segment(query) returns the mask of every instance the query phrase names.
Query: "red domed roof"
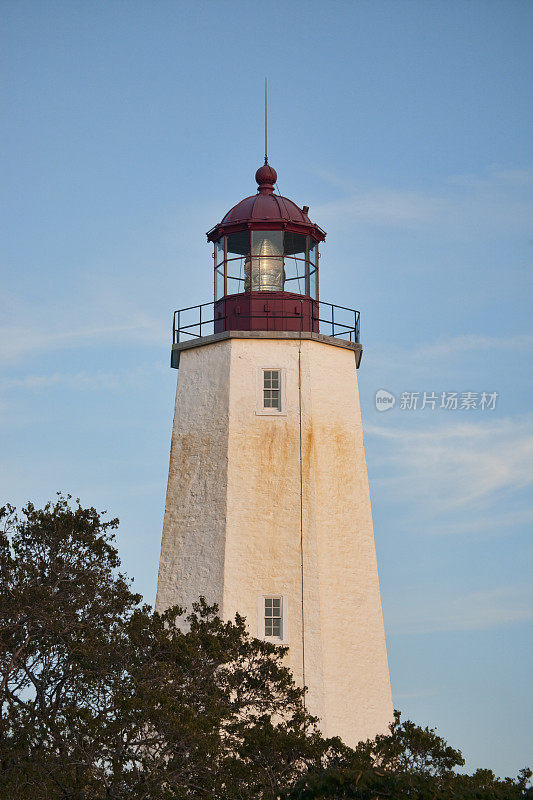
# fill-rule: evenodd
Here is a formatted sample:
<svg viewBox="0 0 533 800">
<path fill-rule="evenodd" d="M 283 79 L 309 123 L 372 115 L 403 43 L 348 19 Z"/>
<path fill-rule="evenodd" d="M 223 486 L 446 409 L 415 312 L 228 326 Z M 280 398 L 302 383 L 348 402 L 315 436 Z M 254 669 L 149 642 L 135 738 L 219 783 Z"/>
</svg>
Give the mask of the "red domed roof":
<svg viewBox="0 0 533 800">
<path fill-rule="evenodd" d="M 243 199 L 226 214 L 222 220 L 221 225 L 244 221 L 291 221 L 306 225 L 312 225 L 308 215 L 292 201 L 279 195 L 261 193 L 260 190 L 257 194 Z"/>
<path fill-rule="evenodd" d="M 213 241 L 226 233 L 230 233 L 249 228 L 287 229 L 310 234 L 318 241 L 323 241 L 326 234 L 308 218 L 308 207 L 300 208 L 291 200 L 274 193 L 274 185 L 277 179 L 277 173 L 271 166 L 266 163 L 256 171 L 256 179 L 259 186 L 257 194 L 245 198 L 232 208 L 223 218 L 207 235 L 209 241 Z"/>
</svg>

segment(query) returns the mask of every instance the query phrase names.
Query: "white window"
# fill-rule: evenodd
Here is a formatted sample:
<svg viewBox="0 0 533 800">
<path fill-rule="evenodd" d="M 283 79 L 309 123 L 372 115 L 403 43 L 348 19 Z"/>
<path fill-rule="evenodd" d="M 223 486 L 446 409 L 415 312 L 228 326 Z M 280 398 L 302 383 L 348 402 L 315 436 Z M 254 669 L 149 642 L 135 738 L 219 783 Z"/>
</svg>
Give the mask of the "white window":
<svg viewBox="0 0 533 800">
<path fill-rule="evenodd" d="M 260 637 L 273 642 L 287 644 L 287 603 L 286 598 L 282 595 L 274 595 L 261 595 L 258 599 L 258 627 Z"/>
<path fill-rule="evenodd" d="M 285 369 L 264 367 L 258 371 L 258 392 L 257 413 L 261 415 L 285 415 L 285 385 L 284 387 Z"/>
<path fill-rule="evenodd" d="M 265 369 L 263 372 L 263 406 L 264 410 L 271 409 L 281 411 L 281 370 L 275 369 Z"/>
<path fill-rule="evenodd" d="M 264 623 L 265 637 L 277 638 L 283 640 L 282 597 L 270 597 L 264 599 Z"/>
</svg>

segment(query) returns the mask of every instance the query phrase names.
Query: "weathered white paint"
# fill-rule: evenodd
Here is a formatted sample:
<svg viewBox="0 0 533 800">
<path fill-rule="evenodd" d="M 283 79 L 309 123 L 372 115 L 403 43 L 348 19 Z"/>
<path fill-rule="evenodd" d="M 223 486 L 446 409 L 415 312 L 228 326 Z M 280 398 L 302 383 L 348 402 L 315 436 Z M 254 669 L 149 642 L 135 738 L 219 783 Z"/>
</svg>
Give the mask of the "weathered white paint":
<svg viewBox="0 0 533 800">
<path fill-rule="evenodd" d="M 349 746 L 385 730 L 393 717 L 354 353 L 315 340 L 234 338 L 183 351 L 180 364 L 156 607 L 161 610 L 177 602 L 187 607 L 202 594 L 219 604 L 223 618 L 232 618 L 237 611 L 246 617 L 252 633 L 258 635 L 258 597 L 269 594 L 285 596 L 288 607 L 288 663 L 299 683 L 303 681 L 302 646 L 302 594 L 300 544 L 300 478 L 299 361 L 301 378 L 303 511 L 305 682 L 309 710 L 321 718 L 325 735 L 339 735 Z M 285 404 L 282 415 L 258 415 L 258 370 L 262 367 L 283 369 Z"/>
</svg>

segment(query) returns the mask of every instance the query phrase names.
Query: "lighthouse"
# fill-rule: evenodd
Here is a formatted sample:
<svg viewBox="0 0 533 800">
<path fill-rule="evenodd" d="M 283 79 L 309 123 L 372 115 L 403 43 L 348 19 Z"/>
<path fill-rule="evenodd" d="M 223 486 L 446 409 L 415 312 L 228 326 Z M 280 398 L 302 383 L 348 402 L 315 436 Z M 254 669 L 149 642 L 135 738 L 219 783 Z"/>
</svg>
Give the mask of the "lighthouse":
<svg viewBox="0 0 533 800">
<path fill-rule="evenodd" d="M 213 271 L 214 301 L 174 312 L 171 366 L 178 369 L 177 388 L 156 603 L 159 612 L 176 603 L 188 609 L 203 594 L 209 603 L 217 603 L 224 620 L 242 614 L 252 635 L 289 648 L 285 659 L 299 685 L 306 686 L 306 705 L 319 719 L 324 736 L 339 736 L 350 746 L 386 730 L 393 716 L 357 379 L 362 354 L 358 311 L 321 300 L 319 292 L 319 251 L 327 234 L 309 218 L 309 209 L 275 193 L 276 171 L 266 162 L 256 172 L 257 192 L 236 204 L 206 236 L 213 247 Z"/>
</svg>

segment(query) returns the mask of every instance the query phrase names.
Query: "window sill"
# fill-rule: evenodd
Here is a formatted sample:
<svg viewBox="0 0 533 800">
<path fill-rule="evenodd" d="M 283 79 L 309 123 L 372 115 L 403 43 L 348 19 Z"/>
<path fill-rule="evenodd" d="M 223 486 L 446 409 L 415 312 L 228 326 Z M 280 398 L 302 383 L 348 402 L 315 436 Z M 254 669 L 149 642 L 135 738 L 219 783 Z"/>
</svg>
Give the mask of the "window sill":
<svg viewBox="0 0 533 800">
<path fill-rule="evenodd" d="M 284 640 L 282 640 L 276 637 L 272 637 L 262 636 L 263 640 L 266 642 L 280 646 L 288 647 L 289 645 L 289 641 L 288 639 Z"/>
</svg>

